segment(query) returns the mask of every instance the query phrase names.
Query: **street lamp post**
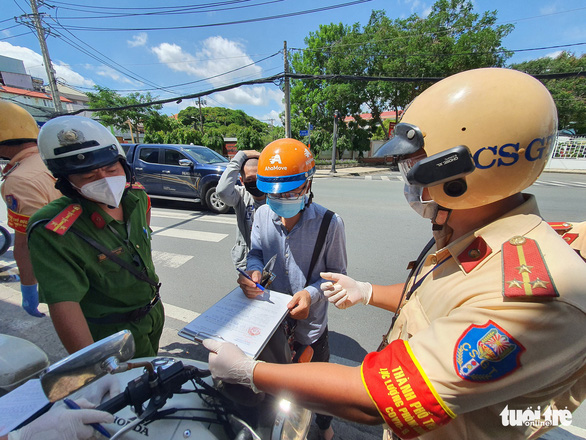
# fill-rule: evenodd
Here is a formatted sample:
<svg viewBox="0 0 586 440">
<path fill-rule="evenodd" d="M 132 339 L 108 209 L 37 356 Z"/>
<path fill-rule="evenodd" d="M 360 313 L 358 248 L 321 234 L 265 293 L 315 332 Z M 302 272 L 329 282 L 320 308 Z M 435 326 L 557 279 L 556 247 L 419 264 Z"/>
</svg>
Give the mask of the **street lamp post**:
<svg viewBox="0 0 586 440">
<path fill-rule="evenodd" d="M 332 174 L 336 173 L 335 165 L 336 161 L 337 138 L 337 125 L 339 117 L 339 113 L 337 109 L 334 114 L 334 120 L 333 141 L 332 152 L 331 167 L 330 174 Z"/>
</svg>

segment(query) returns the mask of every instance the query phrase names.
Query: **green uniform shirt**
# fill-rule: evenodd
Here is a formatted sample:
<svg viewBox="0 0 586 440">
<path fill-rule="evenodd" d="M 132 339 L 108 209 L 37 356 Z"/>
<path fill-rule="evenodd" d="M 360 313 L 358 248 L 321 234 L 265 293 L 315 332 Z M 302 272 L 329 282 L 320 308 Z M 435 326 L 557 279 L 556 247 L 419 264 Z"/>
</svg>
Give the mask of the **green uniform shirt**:
<svg viewBox="0 0 586 440">
<path fill-rule="evenodd" d="M 89 318 L 101 318 L 114 313 L 126 313 L 148 304 L 155 297 L 155 288 L 148 283 L 137 279 L 132 273 L 104 256 L 101 252 L 70 231 L 60 235 L 45 228 L 46 222 L 36 225 L 41 220 L 51 220 L 73 203 L 80 203 L 83 211 L 71 227 L 98 242 L 140 270 L 146 270 L 146 275 L 158 283 L 151 254 L 151 237 L 146 215 L 148 208 L 148 197 L 144 191 L 132 189 L 125 194 L 122 201 L 125 223 L 115 220 L 103 211 L 97 204 L 85 199 L 75 200 L 65 197 L 56 200 L 37 211 L 29 220 L 29 245 L 32 263 L 39 287 L 40 301 L 49 304 L 65 301 L 79 302 L 84 315 Z M 123 329 L 130 329 L 135 337 L 136 357 L 155 355 L 164 320 L 163 308 L 160 302 L 148 315 L 137 323 L 113 324 L 88 324 L 95 341 Z M 157 334 L 155 350 L 139 350 L 141 337 L 148 336 L 153 340 L 153 333 Z"/>
</svg>

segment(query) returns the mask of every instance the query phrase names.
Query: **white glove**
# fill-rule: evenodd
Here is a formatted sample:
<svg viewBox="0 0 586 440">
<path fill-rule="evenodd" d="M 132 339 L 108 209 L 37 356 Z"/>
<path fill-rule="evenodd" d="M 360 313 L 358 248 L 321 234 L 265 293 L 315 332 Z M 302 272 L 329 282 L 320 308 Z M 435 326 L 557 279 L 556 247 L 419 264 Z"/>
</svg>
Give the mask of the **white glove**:
<svg viewBox="0 0 586 440">
<path fill-rule="evenodd" d="M 16 431 L 9 433 L 8 440 L 82 440 L 89 439 L 97 433 L 90 423 L 112 423 L 115 419 L 113 415 L 106 412 L 90 409 L 83 409 L 75 410 L 69 409 L 64 405 L 55 405 L 49 411 L 22 428 Z M 77 400 L 79 406 L 83 408 L 92 407 L 90 403 L 84 399 Z"/>
<path fill-rule="evenodd" d="M 93 404 L 97 405 L 101 404 L 104 400 L 112 398 L 120 393 L 120 386 L 118 378 L 111 374 L 106 375 L 95 382 L 83 388 L 74 395 L 86 399 Z"/>
<path fill-rule="evenodd" d="M 325 273 L 321 272 L 320 276 L 325 279 L 330 281 L 322 283 L 320 287 L 329 302 L 334 304 L 338 309 L 345 309 L 354 305 L 360 302 L 365 305 L 369 303 L 372 296 L 372 286 L 370 283 L 357 281 L 345 275 L 337 273 Z"/>
<path fill-rule="evenodd" d="M 250 388 L 256 393 L 260 392 L 253 383 L 253 372 L 256 364 L 261 361 L 256 361 L 246 355 L 242 350 L 232 343 L 219 341 L 211 339 L 205 339 L 203 342 L 204 347 L 210 351 L 208 363 L 213 378 L 229 383 L 245 385 Z"/>
</svg>

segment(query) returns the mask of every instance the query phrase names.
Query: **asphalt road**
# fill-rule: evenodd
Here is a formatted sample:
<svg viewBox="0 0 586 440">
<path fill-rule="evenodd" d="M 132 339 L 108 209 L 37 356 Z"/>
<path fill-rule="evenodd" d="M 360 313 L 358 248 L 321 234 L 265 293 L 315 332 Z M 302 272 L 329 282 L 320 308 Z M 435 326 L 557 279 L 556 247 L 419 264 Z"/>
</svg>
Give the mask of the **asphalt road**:
<svg viewBox="0 0 586 440">
<path fill-rule="evenodd" d="M 202 349 L 177 336 L 177 331 L 235 287 L 237 275 L 230 260 L 230 249 L 235 241 L 235 214 L 215 215 L 195 204 L 154 201 L 152 220 L 153 230 L 153 255 L 163 286 L 161 291 L 167 314 L 166 326 L 161 345 L 161 353 L 205 360 L 207 353 Z M 349 263 L 348 274 L 358 280 L 366 280 L 376 284 L 402 283 L 407 275 L 406 263 L 415 258 L 430 236 L 429 221 L 419 218 L 409 207 L 403 197 L 403 184 L 395 172 L 377 175 L 342 178 L 321 177 L 314 180 L 315 201 L 339 213 L 345 221 Z M 331 307 L 329 311 L 329 325 L 331 337 L 332 361 L 348 365 L 359 365 L 365 354 L 377 347 L 390 322 L 390 313 L 375 308 L 358 306 L 344 311 Z M 15 267 L 9 251 L 2 259 L 5 265 L 4 282 L 0 283 L 0 332 L 18 335 L 32 340 L 45 349 L 54 361 L 65 355 L 48 318 L 40 320 L 29 317 L 18 308 L 19 282 L 9 274 Z M 546 173 L 528 192 L 536 194 L 542 214 L 548 221 L 578 221 L 586 218 L 586 206 L 583 202 L 586 188 L 586 175 Z M 380 439 L 381 427 L 365 427 L 336 420 L 334 428 L 345 439 Z M 557 430 L 547 439 L 586 438 L 586 431 L 574 433 Z M 574 415 L 574 426 L 586 428 L 586 410 Z M 0 209 L 0 220 L 5 221 L 5 211 Z"/>
</svg>

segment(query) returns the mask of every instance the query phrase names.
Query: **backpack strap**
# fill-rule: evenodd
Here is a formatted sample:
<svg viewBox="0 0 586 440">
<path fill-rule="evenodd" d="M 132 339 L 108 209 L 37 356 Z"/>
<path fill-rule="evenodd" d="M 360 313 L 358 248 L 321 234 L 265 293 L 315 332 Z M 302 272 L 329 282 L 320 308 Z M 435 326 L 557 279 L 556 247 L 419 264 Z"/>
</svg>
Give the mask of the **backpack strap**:
<svg viewBox="0 0 586 440">
<path fill-rule="evenodd" d="M 334 216 L 334 212 L 330 210 L 327 210 L 323 217 L 318 234 L 312 257 L 307 275 L 306 282 L 306 286 L 309 285 L 310 281 L 315 265 L 323 247 L 327 234 L 328 229 L 331 222 L 332 217 Z"/>
</svg>

